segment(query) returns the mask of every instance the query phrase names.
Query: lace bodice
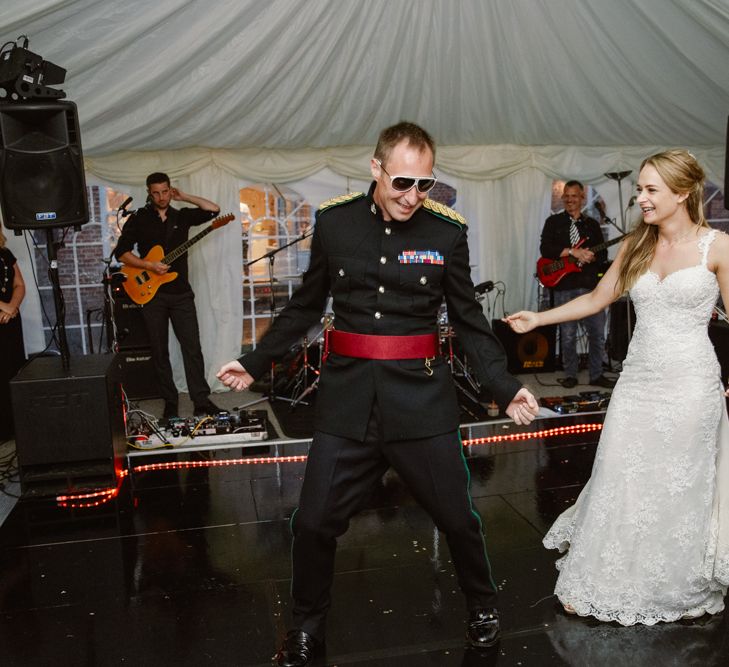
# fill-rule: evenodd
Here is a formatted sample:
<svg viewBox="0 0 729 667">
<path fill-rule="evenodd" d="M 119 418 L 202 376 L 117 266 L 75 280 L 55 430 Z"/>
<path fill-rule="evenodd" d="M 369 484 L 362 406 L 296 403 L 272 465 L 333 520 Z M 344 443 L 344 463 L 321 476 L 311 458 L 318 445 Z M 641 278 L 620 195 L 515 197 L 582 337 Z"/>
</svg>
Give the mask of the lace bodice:
<svg viewBox="0 0 729 667">
<path fill-rule="evenodd" d="M 716 364 L 715 354 L 707 333 L 707 326 L 719 294 L 719 286 L 715 275 L 706 267 L 709 249 L 718 232 L 713 230 L 701 236 L 698 242 L 700 260 L 698 264 L 677 270 L 660 279 L 658 275 L 650 270 L 640 277 L 629 293 L 636 309 L 636 324 L 627 363 L 639 362 L 642 357 L 651 361 L 661 354 L 669 355 L 677 363 L 696 364 L 698 356 L 706 363 Z"/>
</svg>

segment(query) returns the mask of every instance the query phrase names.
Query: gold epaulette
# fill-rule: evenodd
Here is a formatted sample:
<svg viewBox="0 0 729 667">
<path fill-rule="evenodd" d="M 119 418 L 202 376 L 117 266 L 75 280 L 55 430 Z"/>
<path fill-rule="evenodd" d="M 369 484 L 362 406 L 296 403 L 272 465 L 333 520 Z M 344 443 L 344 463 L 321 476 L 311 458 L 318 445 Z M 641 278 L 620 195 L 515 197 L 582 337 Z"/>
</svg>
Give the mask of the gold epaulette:
<svg viewBox="0 0 729 667">
<path fill-rule="evenodd" d="M 431 199 L 426 199 L 423 203 L 423 207 L 435 215 L 449 222 L 456 223 L 462 225 L 467 225 L 466 219 L 451 208 Z"/>
<path fill-rule="evenodd" d="M 364 196 L 364 193 L 360 192 L 354 192 L 344 195 L 338 196 L 325 201 L 320 205 L 318 210 L 322 211 L 329 208 L 343 204 L 353 201 Z"/>
</svg>

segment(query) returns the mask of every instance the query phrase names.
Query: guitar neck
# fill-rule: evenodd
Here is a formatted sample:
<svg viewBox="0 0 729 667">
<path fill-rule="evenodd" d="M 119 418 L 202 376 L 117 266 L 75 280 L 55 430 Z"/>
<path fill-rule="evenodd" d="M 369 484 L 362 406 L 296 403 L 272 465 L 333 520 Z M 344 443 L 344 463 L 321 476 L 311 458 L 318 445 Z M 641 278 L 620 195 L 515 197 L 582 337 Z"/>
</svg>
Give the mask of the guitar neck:
<svg viewBox="0 0 729 667">
<path fill-rule="evenodd" d="M 170 265 L 175 260 L 188 251 L 190 247 L 210 233 L 215 227 L 211 225 L 191 238 L 187 241 L 171 251 L 164 257 L 160 261 L 165 264 Z"/>
<path fill-rule="evenodd" d="M 588 249 L 593 253 L 598 252 L 621 241 L 627 235 L 625 234 L 618 237 L 602 243 Z"/>
</svg>

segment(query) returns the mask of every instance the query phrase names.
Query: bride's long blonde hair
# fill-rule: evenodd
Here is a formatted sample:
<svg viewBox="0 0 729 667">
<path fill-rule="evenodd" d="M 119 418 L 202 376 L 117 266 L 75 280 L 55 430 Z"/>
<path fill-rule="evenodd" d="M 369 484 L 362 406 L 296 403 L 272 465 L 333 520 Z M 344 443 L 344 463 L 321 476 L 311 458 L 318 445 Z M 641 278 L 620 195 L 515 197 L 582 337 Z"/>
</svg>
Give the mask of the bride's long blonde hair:
<svg viewBox="0 0 729 667">
<path fill-rule="evenodd" d="M 684 203 L 691 222 L 701 227 L 709 227 L 704 214 L 704 190 L 705 172 L 692 154 L 685 150 L 675 149 L 661 152 L 647 158 L 641 163 L 640 170 L 649 165 L 655 169 L 671 191 L 676 194 L 689 194 Z M 652 260 L 658 237 L 658 226 L 646 224 L 641 217 L 624 241 L 625 248 L 616 287 L 616 291 L 620 294 L 630 289 L 641 275 L 646 272 Z"/>
</svg>

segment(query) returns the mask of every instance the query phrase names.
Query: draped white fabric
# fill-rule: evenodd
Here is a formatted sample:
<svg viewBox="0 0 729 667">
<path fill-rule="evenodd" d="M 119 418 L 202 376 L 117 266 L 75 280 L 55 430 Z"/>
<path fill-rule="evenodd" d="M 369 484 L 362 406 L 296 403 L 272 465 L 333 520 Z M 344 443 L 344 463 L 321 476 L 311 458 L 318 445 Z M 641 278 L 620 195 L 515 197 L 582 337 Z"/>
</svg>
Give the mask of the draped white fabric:
<svg viewBox="0 0 729 667">
<path fill-rule="evenodd" d="M 0 4 L 0 35 L 3 43 L 26 33 L 32 50 L 69 71 L 63 88 L 78 105 L 86 154 L 109 154 L 124 150 L 161 150 L 194 146 L 289 148 L 372 145 L 380 129 L 404 117 L 426 126 L 443 145 L 602 146 L 665 145 L 722 145 L 728 105 L 729 5 L 725 0 L 622 0 L 613 3 L 602 0 L 458 0 L 160 0 L 6 0 Z"/>
<path fill-rule="evenodd" d="M 188 177 L 179 179 L 179 184 L 186 193 L 199 194 L 221 205 L 221 214 L 232 212 L 236 214 L 235 220 L 204 238 L 188 256 L 190 271 L 190 280 L 194 290 L 204 359 L 208 382 L 213 390 L 222 388 L 222 384 L 215 377 L 216 370 L 224 363 L 240 354 L 243 310 L 241 270 L 243 258 L 242 254 L 241 227 L 238 221 L 239 199 L 239 186 L 236 180 L 224 177 L 214 168 L 197 172 Z M 174 372 L 174 379 L 179 388 L 186 390 L 181 353 L 176 338 L 170 336 L 170 358 Z"/>
<path fill-rule="evenodd" d="M 473 280 L 497 279 L 507 284 L 506 309 L 512 311 L 536 304 L 536 285 L 532 277 L 534 264 L 538 256 L 538 242 L 542 224 L 550 212 L 551 180 L 576 178 L 595 186 L 606 201 L 609 216 L 621 221 L 617 184 L 604 178 L 606 172 L 632 170 L 631 174 L 623 183 L 623 205 L 627 204 L 641 159 L 661 149 L 657 146 L 579 148 L 553 146 L 531 147 L 505 146 L 444 146 L 437 149 L 436 171 L 441 178 L 458 189 L 457 208 L 470 223 L 472 263 L 478 266 Z M 286 183 L 314 204 L 348 190 L 361 190 L 367 187 L 372 147 L 349 147 L 342 149 L 306 149 L 289 151 L 190 149 L 149 153 L 128 153 L 85 159 L 88 171 L 108 180 L 116 179 L 120 184 L 140 183 L 151 170 L 164 169 L 173 177 L 191 173 L 214 173 L 213 182 L 228 181 L 231 191 L 245 183 L 270 182 Z M 691 147 L 714 182 L 723 174 L 723 148 Z"/>
<path fill-rule="evenodd" d="M 596 186 L 607 201 L 609 215 L 620 220 L 616 183 L 602 176 L 608 171 L 633 170 L 622 191 L 628 200 L 641 158 L 665 147 L 683 146 L 693 151 L 717 185 L 724 177 L 724 135 L 729 107 L 729 2 L 722 0 L 673 1 L 519 0 L 169 0 L 152 3 L 139 0 L 7 0 L 0 4 L 0 37 L 3 43 L 27 34 L 30 50 L 69 71 L 62 87 L 78 107 L 88 180 L 113 184 L 142 201 L 144 176 L 153 171 L 166 171 L 182 188 L 219 202 L 224 212 L 238 210 L 237 190 L 247 183 L 284 182 L 315 203 L 329 196 L 367 186 L 371 150 L 380 129 L 406 117 L 425 126 L 439 142 L 436 171 L 459 190 L 458 209 L 469 220 L 474 280 L 502 280 L 507 286 L 506 310 L 535 305 L 536 287 L 532 277 L 541 226 L 549 211 L 551 178 L 576 178 Z M 241 327 L 240 226 L 230 225 L 207 238 L 189 257 L 210 381 L 217 363 L 237 353 Z M 39 323 L 41 310 L 29 298 L 23 317 Z"/>
</svg>

